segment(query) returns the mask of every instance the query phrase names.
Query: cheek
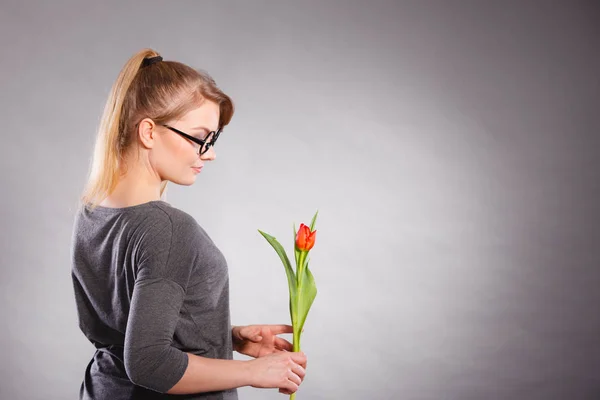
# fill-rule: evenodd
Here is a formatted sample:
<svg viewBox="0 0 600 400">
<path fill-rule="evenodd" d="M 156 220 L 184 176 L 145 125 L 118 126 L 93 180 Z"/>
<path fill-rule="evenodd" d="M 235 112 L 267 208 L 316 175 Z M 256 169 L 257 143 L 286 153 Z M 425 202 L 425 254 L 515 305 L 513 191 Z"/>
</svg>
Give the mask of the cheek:
<svg viewBox="0 0 600 400">
<path fill-rule="evenodd" d="M 154 157 L 155 165 L 160 174 L 167 176 L 178 176 L 185 171 L 189 172 L 193 172 L 190 168 L 197 163 L 197 154 L 193 145 L 185 140 L 179 140 L 177 136 L 164 136 L 160 148 L 156 149 L 156 153 Z"/>
<path fill-rule="evenodd" d="M 151 162 L 154 167 L 159 173 L 168 175 L 170 170 L 171 172 L 174 166 L 176 166 L 178 155 L 181 152 L 178 148 L 179 146 L 171 141 L 165 140 L 153 149 L 151 153 Z"/>
<path fill-rule="evenodd" d="M 165 144 L 163 154 L 161 155 L 164 160 L 170 161 L 171 164 L 192 163 L 194 162 L 194 148 L 190 144 L 183 141 L 177 140 L 179 141 L 171 141 Z"/>
</svg>

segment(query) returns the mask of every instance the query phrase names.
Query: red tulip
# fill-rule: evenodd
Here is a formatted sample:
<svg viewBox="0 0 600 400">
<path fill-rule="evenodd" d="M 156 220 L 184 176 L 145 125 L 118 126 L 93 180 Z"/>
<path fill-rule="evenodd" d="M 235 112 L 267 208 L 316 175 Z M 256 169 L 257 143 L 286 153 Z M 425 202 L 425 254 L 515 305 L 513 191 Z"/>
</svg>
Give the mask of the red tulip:
<svg viewBox="0 0 600 400">
<path fill-rule="evenodd" d="M 309 227 L 301 223 L 300 227 L 297 233 L 296 240 L 296 246 L 298 250 L 303 251 L 307 251 L 311 250 L 315 243 L 316 230 L 311 232 Z"/>
<path fill-rule="evenodd" d="M 257 231 L 269 242 L 276 252 L 283 263 L 285 269 L 289 291 L 289 307 L 293 330 L 293 340 L 292 347 L 294 352 L 300 352 L 300 337 L 309 311 L 317 294 L 317 290 L 314 277 L 309 268 L 309 250 L 311 250 L 315 243 L 316 230 L 313 231 L 318 213 L 318 209 L 309 226 L 301 224 L 297 232 L 294 223 L 294 238 L 295 242 L 294 253 L 296 264 L 295 271 L 285 250 L 276 238 L 260 230 Z M 292 393 L 289 400 L 295 400 L 296 393 Z"/>
</svg>

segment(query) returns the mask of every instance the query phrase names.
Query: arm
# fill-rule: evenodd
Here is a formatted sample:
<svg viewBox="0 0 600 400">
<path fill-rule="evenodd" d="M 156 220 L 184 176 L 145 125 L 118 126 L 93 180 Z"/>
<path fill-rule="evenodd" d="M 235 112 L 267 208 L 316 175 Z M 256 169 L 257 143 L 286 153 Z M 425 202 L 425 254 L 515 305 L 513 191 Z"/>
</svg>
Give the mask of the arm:
<svg viewBox="0 0 600 400">
<path fill-rule="evenodd" d="M 223 390 L 251 385 L 251 374 L 247 362 L 234 360 L 220 360 L 202 357 L 187 352 L 188 360 L 188 366 L 183 376 L 178 383 L 173 386 L 167 393 L 172 394 L 184 394 L 200 392 Z M 239 340 L 236 326 L 232 326 L 232 335 L 234 350 L 237 351 L 236 345 Z M 198 377 L 204 377 L 199 381 Z"/>
<path fill-rule="evenodd" d="M 246 361 L 213 359 L 202 357 L 187 353 L 188 361 L 188 365 L 183 376 L 167 393 L 172 394 L 184 394 L 223 390 L 251 385 L 251 373 Z"/>
<path fill-rule="evenodd" d="M 171 222 L 170 218 L 153 225 L 149 232 L 145 232 L 137 254 L 137 274 L 131 301 L 125 337 L 124 363 L 127 375 L 133 383 L 163 393 L 184 394 L 229 389 L 252 384 L 252 378 L 246 361 L 212 359 L 183 352 L 171 344 L 185 295 L 185 290 L 194 264 L 199 256 L 193 246 L 188 245 L 197 238 L 194 231 L 194 225 L 179 221 Z"/>
<path fill-rule="evenodd" d="M 162 393 L 177 394 L 187 394 L 231 389 L 253 384 L 252 375 L 247 361 L 214 359 L 183 352 L 171 345 L 171 339 L 177 322 L 177 318 L 184 293 L 182 288 L 174 282 L 166 279 L 153 279 L 136 282 L 132 300 L 126 336 L 125 361 L 126 372 L 133 383 Z"/>
</svg>

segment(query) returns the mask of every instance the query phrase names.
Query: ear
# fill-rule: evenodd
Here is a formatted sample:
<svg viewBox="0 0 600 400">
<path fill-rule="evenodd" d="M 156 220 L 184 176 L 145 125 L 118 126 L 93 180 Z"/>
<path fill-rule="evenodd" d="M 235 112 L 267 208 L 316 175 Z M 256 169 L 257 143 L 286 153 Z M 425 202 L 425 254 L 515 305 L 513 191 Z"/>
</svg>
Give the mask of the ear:
<svg viewBox="0 0 600 400">
<path fill-rule="evenodd" d="M 143 146 L 147 148 L 151 148 L 154 146 L 154 142 L 156 131 L 156 124 L 152 119 L 148 118 L 144 118 L 138 125 L 138 129 L 137 134 Z"/>
</svg>

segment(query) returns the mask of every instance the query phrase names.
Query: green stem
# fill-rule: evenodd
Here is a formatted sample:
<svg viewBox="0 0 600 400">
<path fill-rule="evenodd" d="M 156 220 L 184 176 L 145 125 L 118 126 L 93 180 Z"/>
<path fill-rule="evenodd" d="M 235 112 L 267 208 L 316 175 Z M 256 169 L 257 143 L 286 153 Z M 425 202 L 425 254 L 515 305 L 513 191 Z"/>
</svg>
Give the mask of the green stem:
<svg viewBox="0 0 600 400">
<path fill-rule="evenodd" d="M 299 352 L 300 350 L 300 332 L 294 332 L 293 335 L 293 352 Z"/>
<path fill-rule="evenodd" d="M 302 293 L 301 287 L 302 285 L 302 279 L 304 272 L 304 268 L 303 268 L 307 252 L 300 252 L 299 256 L 296 260 L 297 263 L 296 268 L 297 294 L 296 299 L 297 301 L 295 309 L 298 310 L 299 305 L 301 301 Z M 293 335 L 293 352 L 300 352 L 300 336 L 301 334 L 300 327 L 296 325 L 297 326 L 293 326 L 294 330 Z M 296 393 L 290 394 L 290 400 L 295 400 Z M 298 324 L 298 315 L 296 315 L 296 320 Z"/>
<path fill-rule="evenodd" d="M 302 251 L 299 256 L 296 268 L 297 283 L 298 289 L 299 291 L 302 284 L 304 271 L 304 267 L 305 261 L 307 254 L 307 252 Z"/>
<path fill-rule="evenodd" d="M 297 328 L 295 328 L 293 334 L 293 352 L 299 352 L 300 350 L 300 332 L 297 331 Z M 295 400 L 295 397 L 296 393 L 292 393 L 290 396 L 290 400 Z"/>
</svg>

